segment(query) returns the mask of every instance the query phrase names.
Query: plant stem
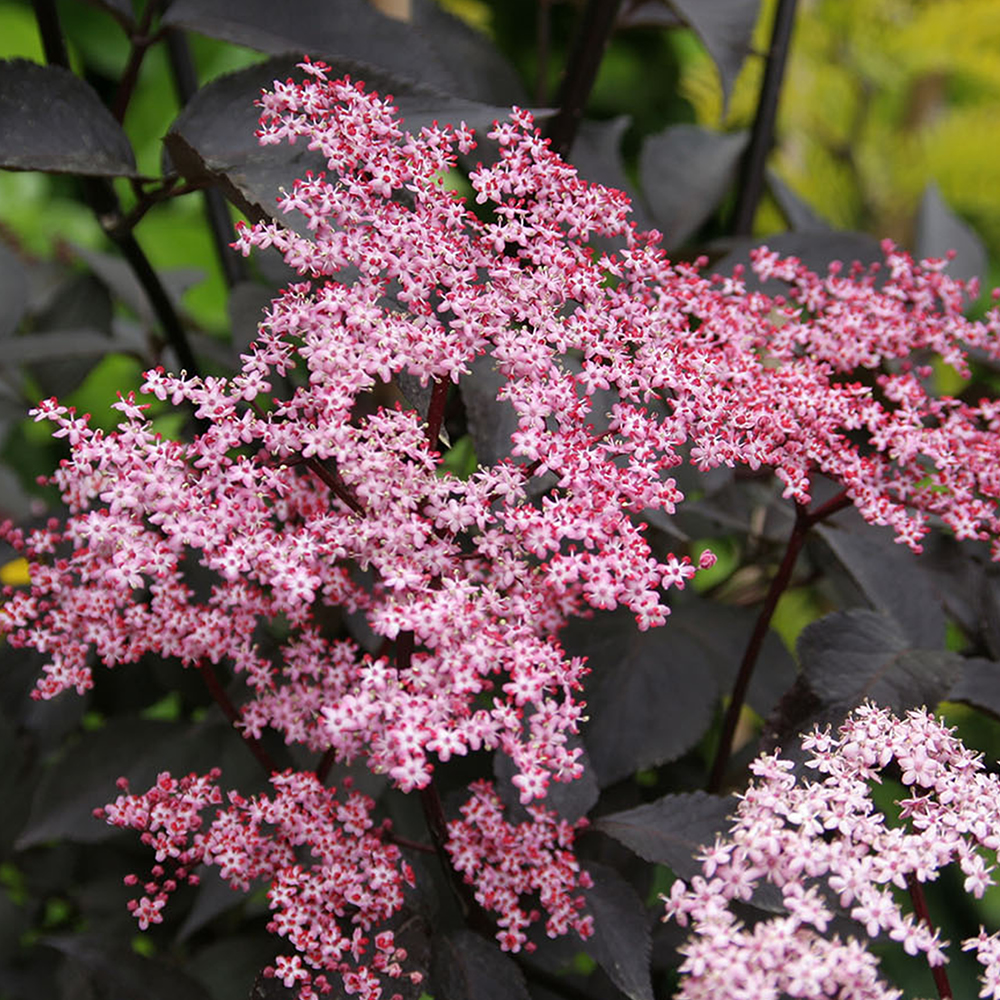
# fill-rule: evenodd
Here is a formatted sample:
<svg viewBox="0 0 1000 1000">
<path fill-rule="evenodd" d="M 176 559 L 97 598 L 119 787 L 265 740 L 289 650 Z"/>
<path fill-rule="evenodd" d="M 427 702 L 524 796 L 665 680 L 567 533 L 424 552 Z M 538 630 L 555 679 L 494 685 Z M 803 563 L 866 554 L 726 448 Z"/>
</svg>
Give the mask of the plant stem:
<svg viewBox="0 0 1000 1000">
<path fill-rule="evenodd" d="M 143 13 L 141 21 L 134 32 L 129 32 L 131 45 L 128 62 L 122 74 L 111 110 L 116 120 L 122 123 L 137 82 L 141 66 L 148 49 L 159 40 L 159 34 L 150 35 L 149 30 L 154 16 L 158 11 L 161 4 L 157 2 L 150 2 Z"/>
<path fill-rule="evenodd" d="M 233 226 L 226 200 L 218 188 L 212 187 L 203 191 L 205 213 L 212 236 L 214 248 L 227 285 L 230 289 L 240 282 L 247 280 L 247 270 L 244 258 L 231 250 Z M 199 88 L 196 70 L 186 35 L 180 29 L 170 29 L 166 31 L 167 54 L 179 101 L 182 107 L 187 105 Z"/>
<path fill-rule="evenodd" d="M 718 793 L 721 787 L 737 727 L 752 676 L 778 602 L 790 582 L 796 561 L 811 527 L 820 521 L 850 504 L 850 499 L 845 490 L 811 512 L 798 505 L 796 509 L 796 521 L 788 541 L 783 559 L 770 585 L 753 631 L 746 647 L 724 719 L 722 731 L 706 788 L 711 793 Z"/>
<path fill-rule="evenodd" d="M 173 348 L 182 368 L 190 375 L 198 375 L 198 367 L 180 319 L 156 272 L 132 233 L 122 226 L 123 216 L 119 201 L 112 184 L 107 178 L 89 178 L 80 178 L 85 199 L 106 234 L 119 248 L 143 288 L 167 339 Z M 47 62 L 69 69 L 69 61 L 54 0 L 32 0 Z"/>
<path fill-rule="evenodd" d="M 740 185 L 732 229 L 733 235 L 750 235 L 756 210 L 763 192 L 766 161 L 773 142 L 777 110 L 795 15 L 797 0 L 779 0 L 772 31 L 771 42 L 749 146 L 743 160 Z"/>
<path fill-rule="evenodd" d="M 929 927 L 933 926 L 931 922 L 925 896 L 921 884 L 912 873 L 907 873 L 907 887 L 917 919 Z M 944 965 L 929 966 L 931 971 L 940 1000 L 952 1000 L 953 994 Z"/>
<path fill-rule="evenodd" d="M 449 380 L 441 379 L 435 382 L 427 414 L 427 431 L 428 445 L 431 450 L 436 450 L 438 446 L 438 441 L 443 423 L 449 387 Z"/>
<path fill-rule="evenodd" d="M 567 159 L 582 118 L 583 110 L 594 83 L 604 52 L 613 30 L 621 0 L 588 0 L 578 30 L 559 93 L 559 110 L 550 122 L 546 132 L 554 151 Z"/>
<path fill-rule="evenodd" d="M 241 714 L 239 710 L 233 703 L 224 689 L 210 663 L 203 660 L 198 666 L 198 670 L 210 694 L 225 716 L 235 728 L 241 722 Z M 280 770 L 257 738 L 241 733 L 242 740 L 269 776 Z"/>
</svg>

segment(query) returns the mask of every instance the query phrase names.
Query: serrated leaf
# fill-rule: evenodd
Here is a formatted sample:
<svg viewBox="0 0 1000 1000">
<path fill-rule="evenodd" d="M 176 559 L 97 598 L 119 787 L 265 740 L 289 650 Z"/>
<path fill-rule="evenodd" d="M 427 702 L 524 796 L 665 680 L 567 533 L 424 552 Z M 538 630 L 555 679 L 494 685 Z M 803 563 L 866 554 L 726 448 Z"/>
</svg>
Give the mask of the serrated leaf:
<svg viewBox="0 0 1000 1000">
<path fill-rule="evenodd" d="M 437 1000 L 531 1000 L 523 976 L 514 960 L 502 952 L 495 941 L 491 942 L 468 930 L 459 930 L 435 939 L 429 991 Z"/>
<path fill-rule="evenodd" d="M 955 214 L 944 200 L 936 183 L 930 182 L 925 189 L 920 205 L 916 226 L 915 253 L 918 258 L 934 257 L 942 258 L 953 249 L 957 254 L 948 267 L 948 275 L 966 280 L 976 277 L 985 277 L 988 269 L 988 258 L 983 242 L 967 223 Z"/>
<path fill-rule="evenodd" d="M 694 745 L 710 723 L 718 691 L 714 673 L 692 643 L 683 643 L 668 625 L 640 633 L 630 612 L 622 610 L 600 614 L 591 620 L 574 623 L 562 634 L 563 643 L 571 655 L 586 655 L 593 671 L 586 695 L 591 717 L 582 733 L 600 785 L 606 786 L 641 769 L 676 759 Z"/>
<path fill-rule="evenodd" d="M 833 553 L 874 609 L 889 614 L 899 625 L 906 638 L 914 647 L 933 649 L 943 644 L 945 636 L 945 618 L 940 599 L 928 574 L 924 572 L 917 558 L 905 547 L 897 545 L 891 532 L 867 524 L 854 512 L 846 512 L 834 521 L 818 525 L 816 531 Z"/>
<path fill-rule="evenodd" d="M 143 957 L 125 947 L 103 939 L 95 934 L 73 934 L 69 935 L 51 935 L 41 939 L 41 943 L 63 954 L 80 967 L 99 996 L 112 996 L 119 1000 L 176 1000 L 180 997 L 190 1000 L 211 1000 L 206 990 L 195 980 L 177 968 L 163 962 Z"/>
<path fill-rule="evenodd" d="M 126 135 L 91 87 L 68 70 L 55 66 L 42 66 L 27 60 L 0 60 L 0 167 L 15 170 L 29 170 L 91 176 L 137 176 L 134 155 Z"/>
<path fill-rule="evenodd" d="M 753 33 L 758 17 L 760 4 L 759 0 L 669 0 L 670 6 L 691 26 L 701 39 L 719 71 L 725 107 L 744 61 L 750 53 Z"/>
<path fill-rule="evenodd" d="M 433 0 L 412 0 L 410 25 L 432 49 L 438 61 L 444 66 L 452 78 L 447 85 L 450 91 L 476 100 L 507 106 L 514 105 L 524 106 L 527 102 L 527 95 L 516 71 L 485 34 L 472 28 Z"/>
<path fill-rule="evenodd" d="M 301 78 L 304 74 L 298 67 L 300 56 L 281 56 L 214 80 L 195 95 L 169 129 L 164 144 L 176 169 L 189 180 L 219 183 L 230 200 L 248 216 L 255 219 L 277 215 L 275 204 L 280 188 L 291 189 L 293 181 L 309 171 L 320 172 L 327 165 L 320 154 L 308 151 L 303 144 L 260 147 L 254 134 L 258 126 L 259 110 L 254 104 L 263 89 L 270 89 L 276 79 Z M 345 75 L 364 80 L 368 89 L 392 94 L 408 129 L 414 132 L 436 120 L 457 123 L 464 120 L 472 127 L 487 127 L 510 110 L 459 98 L 430 86 L 401 78 L 362 62 L 338 60 L 331 67 L 333 77 Z M 317 57 L 324 51 L 317 45 L 308 45 L 308 50 Z M 297 225 L 295 217 L 288 217 L 288 224 Z"/>
<path fill-rule="evenodd" d="M 982 658 L 967 658 L 962 660 L 959 675 L 945 700 L 961 702 L 987 712 L 1000 719 L 1000 663 Z"/>
<path fill-rule="evenodd" d="M 910 644 L 897 623 L 889 615 L 862 609 L 830 614 L 806 627 L 799 638 L 797 650 L 804 678 L 810 690 L 828 710 L 844 715 L 867 698 L 897 713 L 918 705 L 932 706 L 945 697 L 959 675 L 963 658 L 947 650 L 917 649 Z"/>
<path fill-rule="evenodd" d="M 639 160 L 639 177 L 654 223 L 664 233 L 664 244 L 669 250 L 680 246 L 711 216 L 735 180 L 740 159 L 747 142 L 747 131 L 728 133 L 715 132 L 696 125 L 680 124 L 648 137 L 642 147 Z"/>
<path fill-rule="evenodd" d="M 654 802 L 631 809 L 602 816 L 594 822 L 594 828 L 616 839 L 646 861 L 669 866 L 678 876 L 688 879 L 701 872 L 701 864 L 694 859 L 700 848 L 713 843 L 715 836 L 729 828 L 729 816 L 735 813 L 736 803 L 733 798 L 699 792 L 666 795 Z"/>
<path fill-rule="evenodd" d="M 586 941 L 585 949 L 601 966 L 615 985 L 632 1000 L 654 1000 L 650 970 L 652 946 L 649 915 L 632 886 L 614 869 L 589 861 L 585 866 L 594 881 L 593 887 L 585 891 L 586 911 L 594 916 L 594 935 Z"/>
</svg>

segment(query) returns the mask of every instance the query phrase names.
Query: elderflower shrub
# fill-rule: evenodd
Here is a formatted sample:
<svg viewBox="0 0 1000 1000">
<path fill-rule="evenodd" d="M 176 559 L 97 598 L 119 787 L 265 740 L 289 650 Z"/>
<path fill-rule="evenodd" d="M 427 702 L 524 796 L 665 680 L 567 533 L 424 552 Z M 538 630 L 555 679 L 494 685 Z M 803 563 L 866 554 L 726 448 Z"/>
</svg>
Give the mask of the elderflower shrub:
<svg viewBox="0 0 1000 1000">
<path fill-rule="evenodd" d="M 511 953 L 533 948 L 528 929 L 587 939 L 596 927 L 582 900 L 592 880 L 575 855 L 575 837 L 588 821 L 566 822 L 544 803 L 553 786 L 581 779 L 584 658 L 568 655 L 558 636 L 569 620 L 621 606 L 643 631 L 666 624 L 669 589 L 682 589 L 698 570 L 689 557 L 653 551 L 638 513 L 673 514 L 684 497 L 670 472 L 688 458 L 703 472 L 721 466 L 773 469 L 789 499 L 805 511 L 817 474 L 842 490 L 814 516 L 849 505 L 917 552 L 932 517 L 961 537 L 992 541 L 999 559 L 997 405 L 930 396 L 926 368 L 910 355 L 933 352 L 964 374 L 970 348 L 1000 358 L 1000 311 L 972 323 L 961 315 L 967 289 L 936 261 L 917 263 L 887 243 L 885 267 L 818 275 L 763 248 L 753 257 L 755 275 L 788 285 L 781 298 L 748 289 L 743 274 L 706 278 L 696 265 L 670 263 L 653 234 L 635 231 L 624 194 L 585 182 L 546 145 L 526 111 L 516 109 L 490 132 L 500 159 L 470 174 L 479 214 L 443 186 L 441 178 L 476 142 L 465 126 L 403 131 L 390 101 L 307 61 L 302 82 L 279 82 L 262 98 L 261 143 L 303 142 L 326 158 L 328 173 L 301 178 L 279 203 L 300 228 L 272 221 L 241 227 L 235 246 L 244 254 L 273 247 L 300 276 L 272 302 L 237 375 L 231 379 L 147 371 L 141 392 L 193 409 L 200 429 L 189 443 L 156 436 L 138 396 L 119 399 L 120 425 L 106 435 L 53 398 L 33 410 L 71 449 L 53 478 L 71 515 L 27 534 L 8 524 L 2 533 L 30 562 L 31 588 L 8 592 L 0 622 L 12 645 L 36 647 L 49 657 L 35 693 L 40 700 L 93 687 L 92 657 L 118 668 L 154 652 L 199 670 L 269 773 L 275 793 L 251 797 L 218 788 L 217 775 L 162 776 L 149 790 L 123 793 L 101 813 L 110 824 L 140 831 L 157 864 L 132 908 L 142 927 L 162 921 L 165 902 L 198 864 L 214 867 L 235 888 L 269 880 L 270 929 L 293 947 L 268 970 L 305 1000 L 336 987 L 375 1000 L 397 980 L 419 981 L 386 923 L 399 915 L 414 875 L 366 796 L 322 782 L 331 764 L 361 762 L 402 792 L 422 792 L 437 845 L 484 912 L 498 914 L 497 942 Z M 481 357 L 494 366 L 517 421 L 509 456 L 463 479 L 443 472 L 438 442 L 448 393 Z M 506 754 L 527 820 L 504 818 L 493 783 L 474 781 L 457 820 L 446 823 L 433 799 L 435 765 L 481 751 Z M 274 768 L 259 742 L 269 728 L 300 751 L 323 756 L 316 772 Z M 329 608 L 362 618 L 377 639 L 371 650 L 322 626 Z M 430 391 L 426 409 L 384 403 L 375 393 L 402 375 Z M 212 667 L 224 661 L 246 682 L 247 700 L 237 709 L 219 694 Z M 787 896 L 794 920 L 823 924 L 825 903 L 810 888 Z M 259 628 L 279 621 L 288 633 L 278 650 L 262 649 Z M 192 559 L 211 574 L 212 586 L 196 592 L 185 571 Z M 916 928 L 906 942 L 937 956 L 936 947 Z M 603 392 L 615 397 L 607 415 L 594 410 Z M 619 248 L 599 253 L 590 243 L 598 236 Z M 858 976 L 872 963 L 855 944 Z"/>
<path fill-rule="evenodd" d="M 863 934 L 899 941 L 909 956 L 923 955 L 933 970 L 946 964 L 946 944 L 928 916 L 920 886 L 937 879 L 941 868 L 957 863 L 964 877 L 964 890 L 979 899 L 995 881 L 991 874 L 1000 840 L 1000 777 L 984 771 L 983 761 L 927 710 L 911 711 L 902 719 L 868 702 L 850 715 L 836 736 L 818 728 L 801 740 L 816 778 L 797 779 L 793 762 L 779 753 L 762 755 L 750 766 L 755 778 L 742 795 L 731 830 L 701 854 L 702 874 L 674 884 L 667 898 L 665 917 L 691 929 L 680 970 L 684 977 L 678 998 L 821 997 L 891 1000 L 902 993 L 878 980 L 877 959 L 865 949 Z M 980 997 L 1000 997 L 1000 935 L 981 933 L 961 943 L 984 967 Z M 780 888 L 784 912 L 746 927 L 731 910 L 731 903 L 749 900 L 764 881 Z M 900 825 L 892 824 L 875 806 L 871 790 L 886 775 L 898 777 L 912 795 L 898 802 Z M 862 939 L 826 933 L 837 914 L 849 915 Z M 905 912 L 894 889 L 909 891 L 914 912 Z"/>
</svg>

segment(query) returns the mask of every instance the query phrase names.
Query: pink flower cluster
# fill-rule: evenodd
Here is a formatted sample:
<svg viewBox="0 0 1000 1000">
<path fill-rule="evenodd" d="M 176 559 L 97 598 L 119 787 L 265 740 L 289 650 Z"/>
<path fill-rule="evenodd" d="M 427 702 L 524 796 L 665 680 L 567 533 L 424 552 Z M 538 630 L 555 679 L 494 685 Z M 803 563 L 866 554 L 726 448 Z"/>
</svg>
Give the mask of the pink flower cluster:
<svg viewBox="0 0 1000 1000">
<path fill-rule="evenodd" d="M 247 799 L 230 790 L 227 808 L 217 808 L 213 819 L 205 826 L 203 810 L 223 804 L 217 769 L 204 776 L 191 775 L 177 780 L 165 771 L 146 793 L 129 794 L 126 780 L 119 781 L 123 794 L 95 814 L 116 826 L 141 831 L 141 839 L 156 855 L 151 879 L 142 885 L 146 894 L 128 904 L 142 929 L 163 920 L 161 911 L 180 882 L 198 883 L 194 867 L 213 864 L 234 889 L 247 891 L 254 880 L 269 882 L 268 901 L 274 915 L 267 929 L 291 942 L 298 954 L 279 957 L 270 971 L 288 987 L 298 986 L 300 1000 L 309 1000 L 331 988 L 325 972 L 339 972 L 346 991 L 374 1000 L 381 996 L 382 978 L 401 978 L 406 952 L 395 944 L 393 931 L 377 929 L 402 908 L 404 887 L 414 885 L 414 874 L 396 846 L 385 841 L 386 824 L 376 828 L 371 813 L 375 802 L 347 786 L 344 799 L 337 798 L 336 789 L 323 786 L 313 774 L 289 771 L 271 776 L 275 794 Z M 300 848 L 308 847 L 314 863 L 302 863 Z M 127 884 L 139 883 L 135 875 L 126 877 Z M 408 977 L 419 983 L 420 973 L 410 973 Z"/>
<path fill-rule="evenodd" d="M 248 685 L 239 725 L 252 738 L 273 727 L 290 742 L 346 762 L 361 758 L 405 792 L 428 786 L 437 760 L 499 748 L 514 761 L 522 804 L 543 798 L 550 782 L 579 778 L 582 768 L 570 738 L 582 720 L 583 659 L 567 656 L 557 635 L 571 617 L 623 605 L 643 629 L 665 623 L 669 588 L 682 588 L 697 570 L 688 557 L 653 553 L 637 515 L 652 508 L 671 514 L 683 498 L 669 472 L 688 457 L 702 469 L 735 464 L 773 469 L 794 501 L 805 504 L 814 475 L 836 479 L 869 522 L 888 525 L 915 550 L 933 516 L 964 538 L 992 539 L 1000 559 L 1000 405 L 934 398 L 926 388 L 935 355 L 964 372 L 970 347 L 1000 358 L 1000 310 L 975 323 L 961 316 L 966 289 L 932 260 L 918 264 L 887 244 L 887 268 L 819 276 L 764 249 L 753 260 L 757 275 L 787 282 L 782 298 L 747 291 L 741 276 L 708 279 L 693 265 L 670 263 L 655 238 L 630 227 L 625 195 L 580 180 L 517 109 L 491 132 L 500 159 L 471 173 L 478 212 L 447 189 L 442 178 L 475 144 L 467 127 L 403 131 L 390 103 L 351 81 L 330 81 L 322 64 L 305 63 L 306 80 L 279 84 L 262 98 L 261 143 L 302 141 L 325 156 L 329 172 L 299 180 L 278 202 L 300 228 L 274 222 L 240 227 L 239 251 L 274 247 L 302 277 L 273 300 L 237 375 L 227 378 L 148 371 L 141 392 L 194 410 L 201 427 L 190 443 L 162 439 L 133 394 L 119 400 L 122 423 L 107 435 L 52 398 L 33 410 L 71 449 L 53 478 L 71 512 L 68 521 L 25 533 L 7 524 L 1 532 L 30 562 L 31 588 L 6 593 L 0 627 L 13 645 L 35 647 L 49 656 L 37 697 L 91 688 L 93 658 L 112 668 L 154 653 L 195 667 L 224 662 Z M 499 395 L 518 415 L 511 456 L 464 479 L 444 471 L 438 441 L 448 392 L 486 355 L 504 380 Z M 549 866 L 537 870 L 526 855 L 511 867 L 463 863 L 484 898 L 515 902 L 530 884 L 541 891 L 552 931 L 588 926 L 569 912 L 571 831 L 538 812 L 519 837 Z M 478 785 L 465 820 L 451 832 L 456 850 L 478 828 L 484 847 L 511 835 Z M 320 945 L 294 917 L 276 922 L 313 968 L 342 938 Z M 371 653 L 329 626 L 329 609 L 364 619 L 377 638 Z M 432 387 L 427 414 L 404 405 L 392 383 L 401 374 Z M 351 851 L 349 830 L 328 843 L 318 821 L 302 821 L 314 851 Z M 289 633 L 277 655 L 259 648 L 259 628 L 277 620 Z M 326 793 L 298 777 L 293 786 L 319 817 Z M 328 876 L 308 870 L 284 875 L 301 895 Z M 196 592 L 186 571 L 193 560 L 213 576 L 210 592 Z M 595 253 L 591 236 L 619 241 L 618 252 Z M 520 910 L 510 909 L 510 945 L 518 943 Z M 139 917 L 153 919 L 159 894 L 151 893 Z M 281 968 L 282 978 L 303 981 L 301 964 Z M 885 369 L 862 382 L 856 368 Z"/>
<path fill-rule="evenodd" d="M 844 1000 L 890 1000 L 901 995 L 878 980 L 876 960 L 858 940 L 824 936 L 835 915 L 849 915 L 870 938 L 886 935 L 913 956 L 923 954 L 931 968 L 947 962 L 940 931 L 902 907 L 894 890 L 909 890 L 936 879 L 943 866 L 958 863 L 966 891 L 978 898 L 995 882 L 991 874 L 1000 840 L 1000 777 L 984 772 L 982 761 L 927 710 L 910 711 L 904 720 L 867 703 L 849 717 L 836 736 L 818 729 L 802 741 L 819 778 L 797 782 L 792 763 L 778 754 L 761 756 L 751 767 L 756 779 L 742 796 L 731 831 L 701 855 L 702 872 L 688 884 L 678 879 L 666 900 L 666 916 L 692 928 L 681 967 L 684 978 L 678 1000 L 738 1000 L 783 994 L 798 998 L 840 997 Z M 731 903 L 750 900 L 761 881 L 780 887 L 785 913 L 745 927 L 732 912 Z M 983 933 L 962 943 L 986 967 L 980 997 L 1000 998 L 1000 935 Z M 871 788 L 886 774 L 896 776 L 912 794 L 898 802 L 900 825 L 893 825 L 874 805 Z"/>
<path fill-rule="evenodd" d="M 536 894 L 547 915 L 545 926 L 549 938 L 560 937 L 572 929 L 584 940 L 593 933 L 593 916 L 582 913 L 584 898 L 571 894 L 594 883 L 573 854 L 574 832 L 588 824 L 584 819 L 573 825 L 539 805 L 527 806 L 532 821 L 515 825 L 505 819 L 503 805 L 491 782 L 481 781 L 471 784 L 472 797 L 461 809 L 462 818 L 448 824 L 449 839 L 445 845 L 454 866 L 475 889 L 475 900 L 486 910 L 499 913 L 497 938 L 504 951 L 532 951 L 535 947 L 524 931 L 541 917 L 540 911 L 523 909 L 522 898 Z"/>
</svg>

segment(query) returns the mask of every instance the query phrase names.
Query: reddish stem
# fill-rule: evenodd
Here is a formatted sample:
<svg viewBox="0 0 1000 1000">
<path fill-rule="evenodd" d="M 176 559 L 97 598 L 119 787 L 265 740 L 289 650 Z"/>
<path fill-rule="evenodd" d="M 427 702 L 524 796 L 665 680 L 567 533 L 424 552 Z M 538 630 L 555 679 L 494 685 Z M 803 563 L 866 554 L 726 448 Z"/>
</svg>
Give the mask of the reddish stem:
<svg viewBox="0 0 1000 1000">
<path fill-rule="evenodd" d="M 789 538 L 784 556 L 776 574 L 772 580 L 743 657 L 723 723 L 722 731 L 706 790 L 714 794 L 720 790 L 728 761 L 731 754 L 734 737 L 751 679 L 779 599 L 788 587 L 796 561 L 810 529 L 816 523 L 849 505 L 851 501 L 845 490 L 810 513 L 800 506 L 796 510 L 796 522 Z"/>
<path fill-rule="evenodd" d="M 239 710 L 233 703 L 225 691 L 210 663 L 203 661 L 198 665 L 198 670 L 210 694 L 225 716 L 234 727 L 238 727 L 241 720 L 241 715 Z M 276 773 L 279 769 L 258 740 L 241 732 L 242 739 L 257 760 L 269 775 Z"/>
<path fill-rule="evenodd" d="M 334 470 L 327 469 L 321 462 L 314 458 L 308 458 L 306 463 L 313 473 L 340 499 L 352 510 L 361 515 L 365 514 L 364 508 L 338 473 Z"/>
<path fill-rule="evenodd" d="M 907 886 L 915 914 L 919 921 L 933 929 L 925 896 L 921 884 L 912 873 L 908 873 L 907 878 Z M 931 971 L 940 1000 L 952 1000 L 953 994 L 944 965 L 929 966 Z"/>
<path fill-rule="evenodd" d="M 443 423 L 445 410 L 449 388 L 449 383 L 445 378 L 435 382 L 427 415 L 427 433 L 428 445 L 431 450 L 436 450 L 439 437 Z"/>
</svg>

